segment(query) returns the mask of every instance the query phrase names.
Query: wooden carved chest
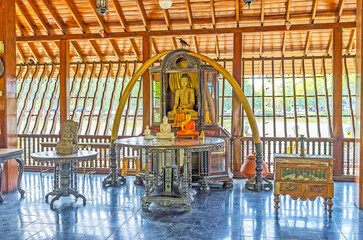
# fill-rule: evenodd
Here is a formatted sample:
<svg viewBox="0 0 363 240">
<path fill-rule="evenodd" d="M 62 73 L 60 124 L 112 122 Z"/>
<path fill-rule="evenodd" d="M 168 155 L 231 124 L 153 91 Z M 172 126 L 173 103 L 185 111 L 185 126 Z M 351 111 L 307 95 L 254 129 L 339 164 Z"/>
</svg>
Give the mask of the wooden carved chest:
<svg viewBox="0 0 363 240">
<path fill-rule="evenodd" d="M 274 194 L 275 196 L 275 211 L 278 213 L 280 199 L 279 195 L 288 195 L 295 200 L 299 199 L 304 201 L 308 199 L 312 201 L 319 197 L 325 198 L 324 199 L 325 210 L 329 205 L 329 216 L 331 217 L 334 193 L 334 185 L 332 177 L 333 173 L 333 164 L 334 160 L 331 156 L 323 155 L 308 155 L 302 156 L 295 154 L 274 154 L 275 168 Z"/>
</svg>

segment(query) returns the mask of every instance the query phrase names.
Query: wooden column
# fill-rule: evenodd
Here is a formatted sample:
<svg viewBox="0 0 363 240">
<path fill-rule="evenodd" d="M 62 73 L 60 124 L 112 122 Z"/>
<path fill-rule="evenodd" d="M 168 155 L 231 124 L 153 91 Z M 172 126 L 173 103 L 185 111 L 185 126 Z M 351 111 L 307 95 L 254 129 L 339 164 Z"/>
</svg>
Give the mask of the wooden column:
<svg viewBox="0 0 363 240">
<path fill-rule="evenodd" d="M 241 142 L 240 137 L 242 136 L 241 132 L 242 122 L 242 111 L 241 102 L 237 96 L 233 91 L 232 102 L 232 127 L 233 149 L 233 172 L 235 177 L 240 176 L 240 171 L 241 161 L 243 156 L 241 156 Z M 242 65 L 242 35 L 243 34 L 239 33 L 234 34 L 233 61 L 233 76 L 241 87 Z"/>
<path fill-rule="evenodd" d="M 70 55 L 69 53 L 70 49 L 70 45 L 68 40 L 60 40 L 60 89 L 59 97 L 60 105 L 60 121 L 61 123 L 69 119 L 70 111 L 70 78 L 69 80 L 70 74 Z"/>
<path fill-rule="evenodd" d="M 343 73 L 342 54 L 342 28 L 334 28 L 333 31 L 333 62 L 332 60 L 333 68 L 333 134 L 336 139 L 334 142 L 334 148 L 333 155 L 335 159 L 334 166 L 334 175 L 341 175 L 343 171 L 343 151 L 342 140 L 343 136 L 342 119 L 342 77 Z"/>
<path fill-rule="evenodd" d="M 363 48 L 362 44 L 363 38 L 363 29 L 362 31 L 363 23 L 363 0 L 357 0 L 357 12 L 356 19 L 357 23 L 356 28 L 356 82 L 356 140 L 356 161 L 354 183 L 355 181 L 355 193 L 354 195 L 355 199 L 355 203 L 359 208 L 363 208 L 363 166 L 362 162 L 363 156 L 363 144 L 362 140 L 363 126 L 361 120 L 362 111 L 363 105 L 362 97 L 363 89 L 362 79 L 363 65 L 363 59 L 362 61 L 363 53 Z"/>
<path fill-rule="evenodd" d="M 146 125 L 150 125 L 151 119 L 151 82 L 149 70 L 146 70 L 143 75 L 143 129 L 145 129 Z M 151 56 L 151 48 L 150 37 L 146 36 L 143 36 L 143 62 L 145 63 Z"/>
<path fill-rule="evenodd" d="M 17 110 L 16 91 L 17 87 L 16 74 L 16 39 L 15 18 L 16 14 L 15 5 L 15 0 L 0 0 L 0 39 L 4 44 L 4 53 L 0 54 L 0 58 L 4 61 L 5 70 L 4 74 L 0 79 L 0 148 L 17 148 Z M 6 163 L 4 168 L 3 187 L 4 192 L 12 191 L 16 188 L 17 176 L 17 168 L 18 166 L 15 160 L 11 160 Z"/>
</svg>

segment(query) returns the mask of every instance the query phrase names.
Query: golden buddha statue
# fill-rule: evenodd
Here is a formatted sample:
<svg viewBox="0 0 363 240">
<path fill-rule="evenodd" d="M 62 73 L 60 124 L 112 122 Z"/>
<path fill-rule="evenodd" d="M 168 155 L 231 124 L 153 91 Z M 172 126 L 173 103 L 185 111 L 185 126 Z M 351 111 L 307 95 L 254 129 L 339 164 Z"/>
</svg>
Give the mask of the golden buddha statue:
<svg viewBox="0 0 363 240">
<path fill-rule="evenodd" d="M 193 119 L 197 119 L 198 115 L 197 111 L 193 109 L 195 105 L 195 93 L 194 89 L 190 87 L 190 80 L 187 74 L 183 74 L 180 79 L 180 88 L 175 91 L 175 101 L 174 105 L 173 110 L 169 111 L 168 114 L 168 118 L 172 120 L 176 118 L 180 118 L 179 114 L 180 115 L 185 115 L 186 112 L 190 113 Z"/>
<path fill-rule="evenodd" d="M 180 137 L 190 137 L 197 138 L 198 136 L 198 131 L 195 130 L 195 122 L 191 119 L 191 115 L 192 114 L 188 113 L 185 115 L 186 119 L 182 122 L 181 130 L 177 132 L 177 136 Z"/>
</svg>

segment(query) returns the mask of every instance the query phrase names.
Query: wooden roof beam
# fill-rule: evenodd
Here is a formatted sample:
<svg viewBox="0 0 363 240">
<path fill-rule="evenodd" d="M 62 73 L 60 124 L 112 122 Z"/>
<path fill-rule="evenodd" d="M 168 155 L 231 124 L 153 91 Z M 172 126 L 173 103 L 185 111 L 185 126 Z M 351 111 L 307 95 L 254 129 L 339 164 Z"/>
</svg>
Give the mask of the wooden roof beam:
<svg viewBox="0 0 363 240">
<path fill-rule="evenodd" d="M 306 38 L 304 52 L 304 56 L 307 56 L 307 54 L 309 50 L 311 41 L 311 37 L 312 33 L 310 30 L 308 30 Z M 312 13 L 311 20 L 311 24 L 314 24 L 315 19 L 316 15 L 317 8 L 318 2 L 318 0 L 314 0 L 312 7 Z"/>
<path fill-rule="evenodd" d="M 216 28 L 216 20 L 215 11 L 214 0 L 210 0 L 211 8 L 211 12 L 213 28 Z M 220 57 L 220 51 L 219 46 L 218 35 L 215 35 L 215 50 L 217 59 L 221 58 Z"/>
<path fill-rule="evenodd" d="M 188 20 L 190 27 L 190 29 L 194 29 L 194 23 L 192 15 L 191 5 L 189 0 L 185 0 L 187 12 Z M 198 52 L 197 37 L 194 34 L 193 38 L 194 46 L 194 50 L 197 54 Z"/>
<path fill-rule="evenodd" d="M 52 62 L 56 62 L 56 58 L 53 56 L 45 42 L 41 42 L 41 44 L 47 56 Z"/>
<path fill-rule="evenodd" d="M 96 8 L 95 2 L 92 0 L 88 0 L 88 1 L 91 6 L 91 8 L 93 12 L 96 17 L 99 24 L 103 31 L 108 32 L 110 32 L 110 30 L 103 18 L 102 18 L 96 10 L 95 8 Z M 123 58 L 121 58 L 121 54 L 118 47 L 115 41 L 116 40 L 110 39 L 108 41 L 110 44 L 116 57 L 120 60 Z"/>
<path fill-rule="evenodd" d="M 128 31 L 127 22 L 120 5 L 118 1 L 119 0 L 112 0 L 112 2 L 116 10 L 117 14 L 118 17 L 121 24 L 121 26 L 126 33 Z"/>
<path fill-rule="evenodd" d="M 340 22 L 343 11 L 345 0 L 340 0 L 339 3 L 338 7 L 337 22 Z"/>
<path fill-rule="evenodd" d="M 19 43 L 18 44 L 17 42 L 16 47 L 17 52 L 21 58 L 23 63 L 26 63 L 26 58 L 23 51 L 22 50 Z"/>
<path fill-rule="evenodd" d="M 286 7 L 286 21 L 287 23 L 290 19 L 290 14 L 291 4 L 291 0 L 287 0 Z M 283 33 L 282 50 L 282 56 L 286 55 L 285 54 L 286 44 L 286 36 L 287 32 L 285 30 Z"/>
<path fill-rule="evenodd" d="M 171 27 L 171 23 L 169 13 L 167 9 L 162 9 L 165 20 L 167 27 L 168 31 L 169 30 L 173 29 Z M 176 42 L 176 40 L 174 36 L 171 37 L 172 45 L 174 50 L 178 48 Z"/>
<path fill-rule="evenodd" d="M 79 47 L 77 42 L 76 41 L 72 41 L 70 42 L 76 53 L 82 62 L 84 62 L 86 59 L 85 55 L 84 55 L 80 49 L 80 47 Z M 58 47 L 59 49 L 59 45 L 57 45 Z"/>
<path fill-rule="evenodd" d="M 220 57 L 220 51 L 219 46 L 218 35 L 215 35 L 215 44 L 216 58 L 219 59 Z"/>
<path fill-rule="evenodd" d="M 39 62 L 40 64 L 41 60 L 37 52 L 36 51 L 36 50 L 33 45 L 30 44 L 32 43 L 28 43 L 28 47 L 29 47 L 31 53 L 35 59 L 38 64 Z"/>
<path fill-rule="evenodd" d="M 76 11 L 76 7 L 71 0 L 64 0 L 65 4 L 66 2 L 67 7 L 72 15 L 77 24 L 83 33 L 85 33 L 87 32 L 86 27 L 83 23 L 81 19 L 81 18 L 80 14 Z"/>
<path fill-rule="evenodd" d="M 263 53 L 263 32 L 260 33 L 260 37 L 259 52 L 259 56 L 262 57 Z"/>
<path fill-rule="evenodd" d="M 82 34 L 51 35 L 35 36 L 18 36 L 16 41 L 44 41 L 67 40 L 85 40 L 92 39 L 124 38 L 148 36 L 172 36 L 185 35 L 183 36 L 204 35 L 229 34 L 236 33 L 243 33 L 250 32 L 248 33 L 269 32 L 281 32 L 285 31 L 285 25 L 280 25 L 278 26 L 261 26 L 251 27 L 229 28 L 201 29 L 168 30 L 152 31 L 119 32 L 114 32 L 107 34 L 107 36 L 103 38 L 98 33 Z M 330 23 L 300 24 L 292 25 L 289 32 L 305 32 L 308 30 L 321 30 L 326 29 L 341 28 L 352 29 L 356 27 L 356 22 L 342 22 L 340 23 Z"/>
<path fill-rule="evenodd" d="M 113 3 L 116 10 L 117 14 L 118 17 L 122 27 L 125 32 L 128 32 L 128 26 L 127 22 L 120 5 L 118 1 L 119 0 L 112 0 Z M 132 38 L 128 38 L 129 42 L 133 52 L 134 52 L 135 56 L 137 60 L 141 60 L 140 56 L 139 55 L 136 43 L 134 39 Z M 135 48 L 136 46 L 136 50 Z"/>
<path fill-rule="evenodd" d="M 346 55 L 350 55 L 352 51 L 354 45 L 356 32 L 356 29 L 353 29 L 351 34 L 350 39 L 347 50 Z"/>
<path fill-rule="evenodd" d="M 50 13 L 50 14 L 54 20 L 55 20 L 56 24 L 61 31 L 62 31 L 64 35 L 65 34 L 67 33 L 65 25 L 64 25 L 60 19 L 56 14 L 54 10 L 54 9 L 49 2 L 49 0 L 40 0 L 42 3 Z"/>
<path fill-rule="evenodd" d="M 263 0 L 261 0 L 261 26 L 263 26 L 264 22 L 264 18 L 265 16 L 264 17 L 265 13 L 264 14 L 265 6 L 265 1 Z"/>
<path fill-rule="evenodd" d="M 16 5 L 21 14 L 24 18 L 27 24 L 31 29 L 34 35 L 36 35 L 38 33 L 38 29 L 36 27 L 32 22 L 30 18 L 27 13 L 26 13 L 24 8 L 22 6 L 20 0 L 16 0 Z"/>
<path fill-rule="evenodd" d="M 44 19 L 41 15 L 40 11 L 38 9 L 34 3 L 33 0 L 26 0 L 29 4 L 32 10 L 35 14 L 39 20 L 41 24 L 41 25 L 46 31 L 49 36 L 51 33 L 51 27 L 50 29 L 49 25 Z"/>
<path fill-rule="evenodd" d="M 140 12 L 142 19 L 144 25 L 146 30 L 148 31 L 149 29 L 149 27 L 147 19 L 147 15 L 145 10 L 144 5 L 142 0 L 136 0 L 138 8 Z"/>
<path fill-rule="evenodd" d="M 235 0 L 236 10 L 236 26 L 239 27 L 240 19 L 240 0 Z"/>
<path fill-rule="evenodd" d="M 194 22 L 192 16 L 192 12 L 190 2 L 189 0 L 185 0 L 187 12 L 188 20 L 190 27 L 190 29 L 194 29 Z"/>
<path fill-rule="evenodd" d="M 329 56 L 331 53 L 333 45 L 333 31 L 332 31 L 329 42 L 327 50 L 326 56 Z"/>
</svg>

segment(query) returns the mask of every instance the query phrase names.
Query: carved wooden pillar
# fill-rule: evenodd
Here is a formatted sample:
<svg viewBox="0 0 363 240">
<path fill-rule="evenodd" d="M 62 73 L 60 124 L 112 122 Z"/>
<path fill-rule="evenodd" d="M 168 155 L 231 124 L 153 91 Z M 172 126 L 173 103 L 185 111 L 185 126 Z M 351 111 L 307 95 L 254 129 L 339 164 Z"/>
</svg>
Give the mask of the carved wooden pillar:
<svg viewBox="0 0 363 240">
<path fill-rule="evenodd" d="M 334 28 L 333 31 L 333 62 L 332 60 L 333 68 L 333 129 L 333 133 L 335 140 L 334 139 L 333 157 L 335 158 L 334 167 L 334 175 L 341 175 L 343 171 L 343 149 L 342 140 L 343 136 L 342 119 L 342 77 L 343 73 L 342 54 L 342 28 Z"/>
<path fill-rule="evenodd" d="M 243 156 L 241 156 L 241 143 L 240 136 L 241 138 L 242 115 L 242 111 L 241 102 L 237 96 L 233 91 L 232 102 L 232 127 L 233 149 L 233 172 L 236 178 L 240 175 L 241 160 Z M 241 87 L 242 55 L 242 34 L 234 34 L 233 62 L 233 76 Z"/>
<path fill-rule="evenodd" d="M 363 166 L 362 162 L 363 156 L 363 148 L 362 135 L 363 131 L 362 126 L 361 119 L 363 104 L 362 98 L 363 88 L 362 80 L 363 62 L 362 58 L 363 56 L 363 48 L 362 44 L 363 38 L 363 33 L 362 29 L 363 23 L 363 0 L 357 0 L 357 12 L 356 19 L 357 23 L 356 28 L 356 52 L 357 50 L 356 59 L 356 134 L 355 138 L 356 144 L 356 157 L 355 176 L 354 180 L 355 184 L 355 203 L 359 208 L 363 208 Z"/>
<path fill-rule="evenodd" d="M 151 117 L 151 83 L 149 70 L 146 70 L 143 75 L 143 129 L 145 129 L 146 125 L 150 125 Z M 143 63 L 145 63 L 149 58 L 150 60 L 151 54 L 150 37 L 146 36 L 143 36 Z"/>
<path fill-rule="evenodd" d="M 60 40 L 60 87 L 59 99 L 60 103 L 60 121 L 61 123 L 69 119 L 70 111 L 70 56 L 70 45 L 68 40 Z"/>
<path fill-rule="evenodd" d="M 0 58 L 4 61 L 5 71 L 0 80 L 0 147 L 17 148 L 17 110 L 16 91 L 17 87 L 16 74 L 16 39 L 15 18 L 16 14 L 15 5 L 15 0 L 0 0 L 0 39 L 4 44 L 4 53 L 0 53 Z M 14 159 L 6 163 L 4 168 L 3 191 L 7 192 L 15 189 L 17 180 L 17 169 L 18 165 Z"/>
</svg>

